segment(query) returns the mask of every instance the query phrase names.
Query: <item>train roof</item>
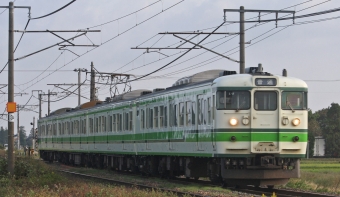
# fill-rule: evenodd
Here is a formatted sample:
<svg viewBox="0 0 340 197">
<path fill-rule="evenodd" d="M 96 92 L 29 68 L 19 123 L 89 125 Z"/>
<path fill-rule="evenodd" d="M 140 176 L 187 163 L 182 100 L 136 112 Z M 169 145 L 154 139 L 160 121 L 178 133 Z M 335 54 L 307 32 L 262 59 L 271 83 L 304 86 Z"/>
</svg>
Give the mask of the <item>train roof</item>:
<svg viewBox="0 0 340 197">
<path fill-rule="evenodd" d="M 242 86 L 247 87 L 254 87 L 254 78 L 272 77 L 277 79 L 277 83 L 276 87 L 302 87 L 307 88 L 307 84 L 303 80 L 291 77 L 275 75 L 268 73 L 262 71 L 262 66 L 260 67 L 252 67 L 246 68 L 246 73 L 242 74 L 236 74 L 236 71 L 232 71 L 220 70 L 217 69 L 213 70 L 209 70 L 197 73 L 196 74 L 178 79 L 171 87 L 166 88 L 157 88 L 152 91 L 151 90 L 143 89 L 134 90 L 111 98 L 107 98 L 105 102 L 99 101 L 92 101 L 81 105 L 75 108 L 62 108 L 55 111 L 50 114 L 50 116 L 57 115 L 64 113 L 71 112 L 76 112 L 84 110 L 88 108 L 98 108 L 105 107 L 108 105 L 118 105 L 124 102 L 137 100 L 152 97 L 176 90 L 196 86 L 202 85 L 207 83 L 211 83 L 215 87 L 223 86 L 234 87 L 232 86 L 238 87 Z"/>
</svg>

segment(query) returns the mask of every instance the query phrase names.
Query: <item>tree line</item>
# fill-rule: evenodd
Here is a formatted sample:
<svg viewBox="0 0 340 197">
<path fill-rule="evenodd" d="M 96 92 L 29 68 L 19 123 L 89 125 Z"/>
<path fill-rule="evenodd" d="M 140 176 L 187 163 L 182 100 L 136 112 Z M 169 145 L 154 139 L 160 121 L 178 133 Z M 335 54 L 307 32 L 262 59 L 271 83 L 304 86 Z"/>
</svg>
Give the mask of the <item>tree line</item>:
<svg viewBox="0 0 340 197">
<path fill-rule="evenodd" d="M 340 106 L 336 103 L 332 103 L 330 107 L 322 109 L 313 113 L 309 110 L 308 117 L 308 133 L 309 147 L 310 155 L 313 155 L 314 152 L 315 136 L 322 136 L 325 140 L 325 156 L 330 157 L 340 157 Z"/>
<path fill-rule="evenodd" d="M 33 129 L 30 130 L 30 133 L 27 137 L 26 131 L 24 126 L 20 126 L 19 129 L 19 134 L 20 132 L 19 138 L 20 136 L 20 145 L 23 147 L 27 146 L 32 147 L 33 131 Z M 0 146 L 2 147 L 5 145 L 3 144 L 8 144 L 8 129 L 3 127 L 0 127 Z M 17 148 L 17 147 L 18 146 L 14 147 Z"/>
</svg>

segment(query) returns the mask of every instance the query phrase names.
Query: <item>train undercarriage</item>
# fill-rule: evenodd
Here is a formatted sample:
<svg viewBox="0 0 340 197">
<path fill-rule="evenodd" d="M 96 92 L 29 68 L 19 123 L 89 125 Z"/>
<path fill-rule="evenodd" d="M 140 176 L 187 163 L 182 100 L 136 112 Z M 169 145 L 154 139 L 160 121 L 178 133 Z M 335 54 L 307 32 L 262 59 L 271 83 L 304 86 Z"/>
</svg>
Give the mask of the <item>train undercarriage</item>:
<svg viewBox="0 0 340 197">
<path fill-rule="evenodd" d="M 272 187 L 275 185 L 281 185 L 287 183 L 290 178 L 296 178 L 300 177 L 300 160 L 296 158 L 281 158 L 266 154 L 254 156 L 256 157 L 238 158 L 209 158 L 193 157 L 171 156 L 120 155 L 108 154 L 82 153 L 61 152 L 50 151 L 40 151 L 40 155 L 43 160 L 51 162 L 58 162 L 62 164 L 103 169 L 105 168 L 120 171 L 130 171 L 134 173 L 140 173 L 145 175 L 165 177 L 169 178 L 174 177 L 183 176 L 188 179 L 192 178 L 197 179 L 201 177 L 208 177 L 212 182 L 230 186 L 252 185 L 257 186 L 267 186 Z"/>
</svg>

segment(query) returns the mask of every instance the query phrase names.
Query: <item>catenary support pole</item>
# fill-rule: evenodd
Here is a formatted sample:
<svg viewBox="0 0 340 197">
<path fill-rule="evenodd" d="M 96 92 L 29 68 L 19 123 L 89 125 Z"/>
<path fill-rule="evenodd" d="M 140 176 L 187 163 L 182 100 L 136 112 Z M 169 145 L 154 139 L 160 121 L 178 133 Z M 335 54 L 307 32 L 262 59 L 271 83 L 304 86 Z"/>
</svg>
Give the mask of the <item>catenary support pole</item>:
<svg viewBox="0 0 340 197">
<path fill-rule="evenodd" d="M 41 119 L 42 108 L 41 104 L 42 100 L 41 97 L 42 99 L 42 95 L 43 94 L 39 93 L 39 98 L 38 96 L 39 100 L 39 119 Z"/>
<path fill-rule="evenodd" d="M 91 75 L 90 90 L 90 101 L 94 101 L 95 99 L 95 75 L 93 62 L 91 62 Z"/>
<path fill-rule="evenodd" d="M 240 62 L 239 60 L 240 66 L 240 74 L 244 73 L 245 71 L 245 40 L 244 23 L 244 8 L 242 5 L 240 8 L 240 44 L 239 42 L 240 48 Z"/>
<path fill-rule="evenodd" d="M 20 107 L 21 106 L 17 105 L 17 141 L 18 139 L 17 144 L 17 148 L 19 151 L 20 147 L 20 125 L 19 127 L 20 124 L 19 119 L 19 115 Z"/>
<path fill-rule="evenodd" d="M 14 4 L 13 2 L 9 2 L 9 31 L 8 60 L 8 102 L 14 102 Z M 14 122 L 10 121 L 9 117 L 8 119 L 8 167 L 8 171 L 10 175 L 14 175 Z"/>
<path fill-rule="evenodd" d="M 81 70 L 79 67 L 78 72 L 78 106 L 82 105 L 81 104 L 81 86 L 80 88 L 81 82 Z"/>
<path fill-rule="evenodd" d="M 48 90 L 48 115 L 50 115 L 50 90 Z"/>
</svg>

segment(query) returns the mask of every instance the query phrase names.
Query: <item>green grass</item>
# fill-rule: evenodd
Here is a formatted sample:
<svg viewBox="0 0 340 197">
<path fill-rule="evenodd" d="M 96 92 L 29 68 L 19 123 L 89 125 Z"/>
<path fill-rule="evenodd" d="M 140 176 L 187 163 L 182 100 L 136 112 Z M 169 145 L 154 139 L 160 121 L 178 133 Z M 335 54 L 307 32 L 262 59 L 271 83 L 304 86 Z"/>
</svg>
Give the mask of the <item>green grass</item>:
<svg viewBox="0 0 340 197">
<path fill-rule="evenodd" d="M 291 179 L 285 187 L 289 188 L 307 190 L 309 191 L 330 193 L 338 195 L 340 194 L 340 159 L 336 158 L 315 158 L 311 159 L 305 159 L 301 160 L 301 178 Z"/>
</svg>

